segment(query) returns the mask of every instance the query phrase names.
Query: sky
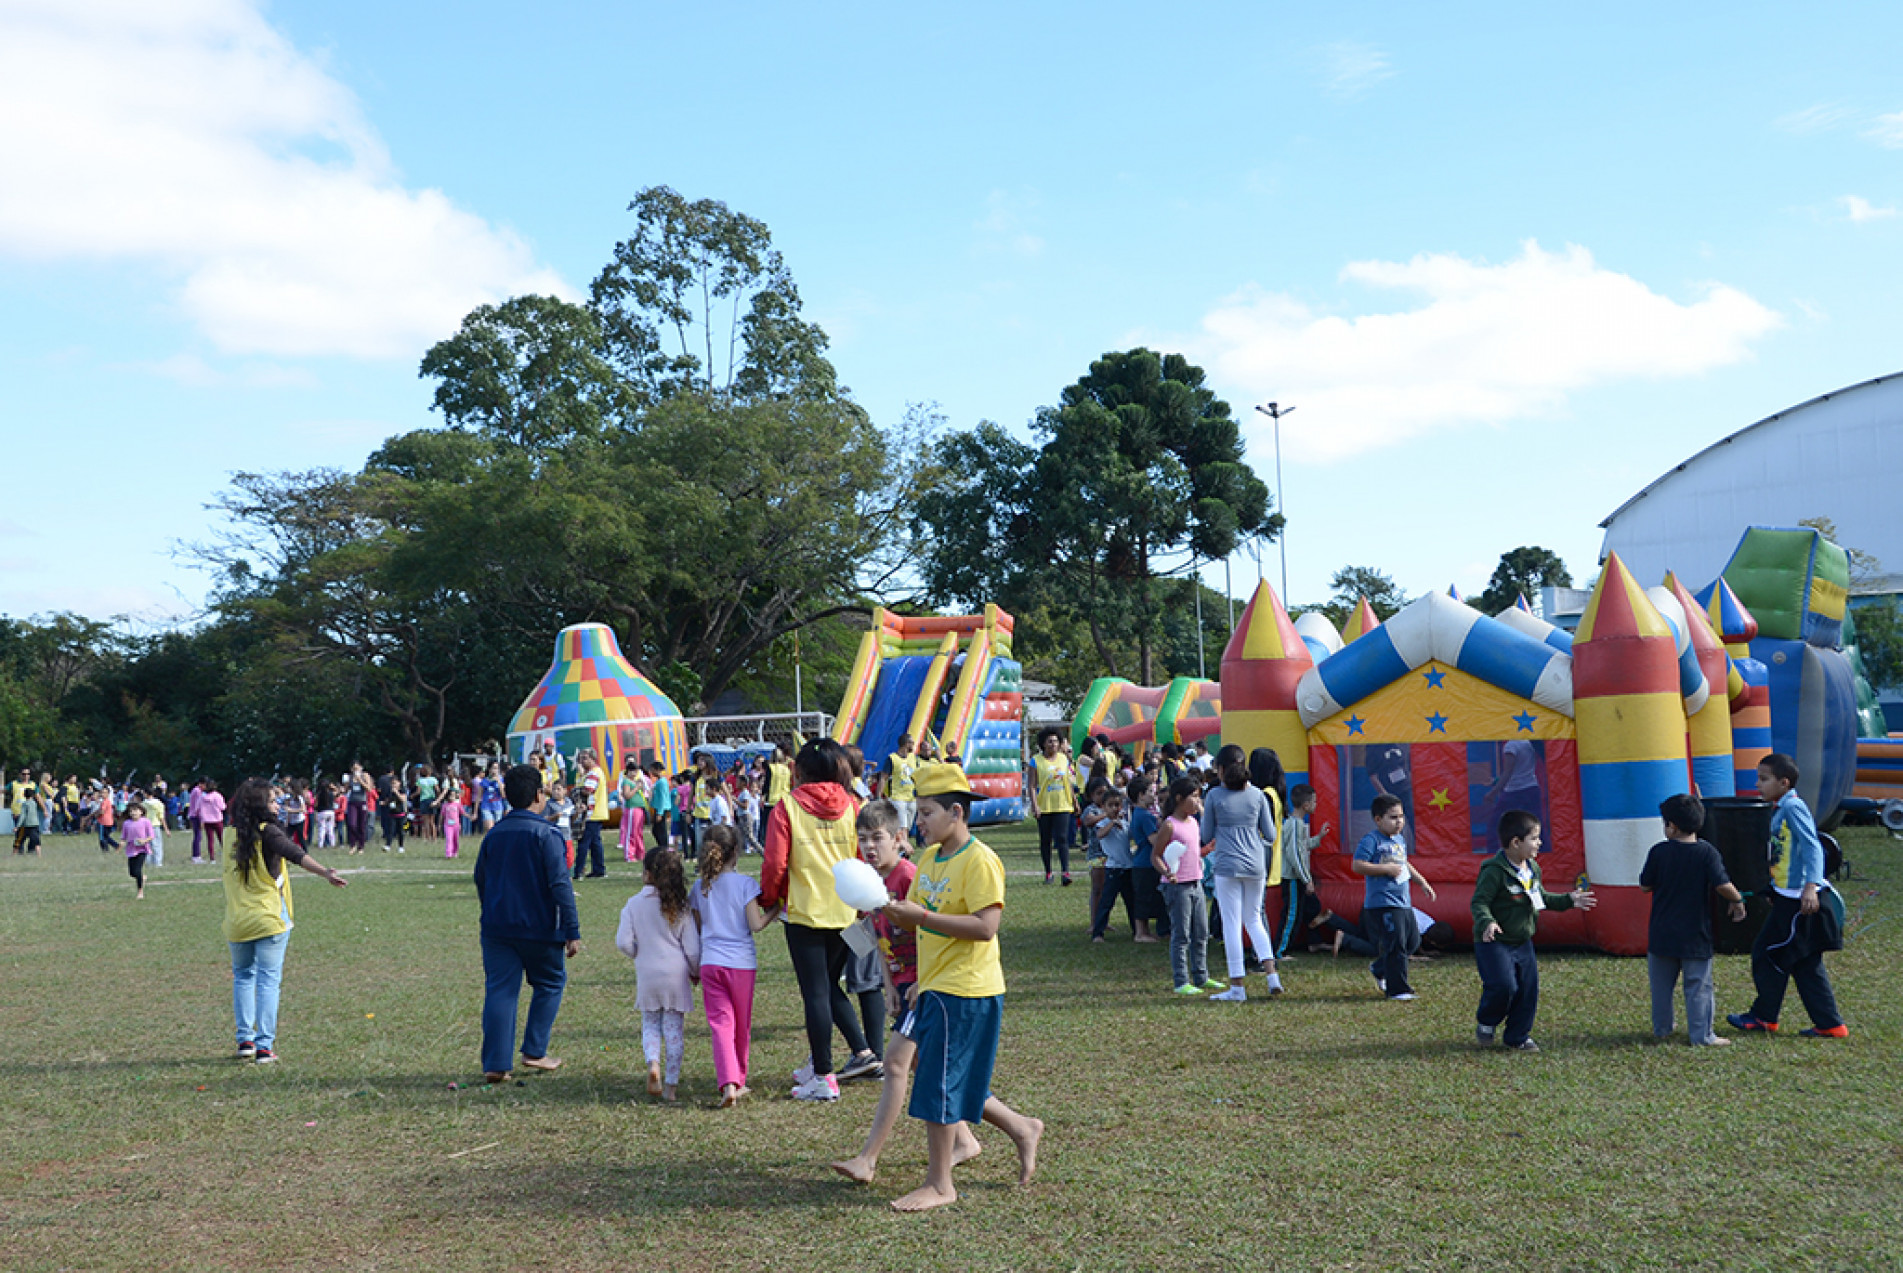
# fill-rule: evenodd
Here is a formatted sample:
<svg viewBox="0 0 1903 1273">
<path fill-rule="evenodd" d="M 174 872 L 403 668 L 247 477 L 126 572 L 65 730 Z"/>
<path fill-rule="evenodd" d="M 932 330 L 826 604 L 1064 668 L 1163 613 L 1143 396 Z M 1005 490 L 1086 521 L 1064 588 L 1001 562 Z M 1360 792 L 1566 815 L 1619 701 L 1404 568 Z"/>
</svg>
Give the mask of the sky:
<svg viewBox="0 0 1903 1273">
<path fill-rule="evenodd" d="M 633 223 L 626 204 L 649 185 L 720 200 L 768 224 L 852 394 L 882 423 L 934 403 L 952 429 L 991 420 L 1020 431 L 1101 353 L 1141 345 L 1189 354 L 1243 421 L 1252 464 L 1275 488 L 1275 430 L 1254 405 L 1278 402 L 1288 595 L 1318 602 L 1342 565 L 1380 568 L 1408 592 L 1481 589 L 1501 553 L 1527 543 L 1554 549 L 1582 582 L 1596 571 L 1600 521 L 1641 486 L 1725 434 L 1818 394 L 1903 368 L 1895 297 L 1903 294 L 1903 10 L 1894 5 L 1304 6 L 1271 3 L 862 5 L 367 4 L 352 0 L 0 0 L 0 615 L 126 616 L 137 627 L 191 620 L 209 584 L 183 549 L 220 529 L 210 504 L 236 473 L 356 466 L 387 436 L 438 423 L 418 361 L 475 306 L 530 292 L 579 297 Z M 1238 556 L 1230 573 L 1239 596 L 1254 583 L 1255 559 Z M 1280 551 L 1261 560 L 1279 590 Z"/>
</svg>

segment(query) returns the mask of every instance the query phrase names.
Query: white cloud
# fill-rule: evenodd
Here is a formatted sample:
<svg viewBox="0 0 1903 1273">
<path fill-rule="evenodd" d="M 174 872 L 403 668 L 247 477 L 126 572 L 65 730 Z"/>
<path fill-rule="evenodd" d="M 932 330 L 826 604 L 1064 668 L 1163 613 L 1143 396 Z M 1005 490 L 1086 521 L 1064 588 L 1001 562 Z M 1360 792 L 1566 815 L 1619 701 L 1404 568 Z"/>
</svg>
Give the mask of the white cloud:
<svg viewBox="0 0 1903 1273">
<path fill-rule="evenodd" d="M 1608 382 L 1688 376 L 1749 357 L 1750 342 L 1782 324 L 1778 315 L 1737 289 L 1711 283 L 1688 305 L 1669 299 L 1629 276 L 1602 268 L 1582 246 L 1549 253 L 1530 240 L 1516 259 L 1496 266 L 1450 254 L 1424 254 L 1405 262 L 1355 261 L 1341 271 L 1343 280 L 1425 297 L 1417 308 L 1349 316 L 1321 313 L 1288 296 L 1249 290 L 1225 300 L 1204 316 L 1198 335 L 1170 339 L 1164 347 L 1183 348 L 1237 397 L 1299 404 L 1303 416 L 1283 432 L 1284 445 L 1296 459 L 1338 460 L 1435 431 L 1551 414 L 1562 407 L 1568 394 Z"/>
<path fill-rule="evenodd" d="M 1352 100 L 1361 96 L 1377 83 L 1395 75 L 1386 52 L 1368 45 L 1352 42 L 1337 42 L 1317 49 L 1326 90 L 1331 96 L 1344 100 Z"/>
<path fill-rule="evenodd" d="M 196 354 L 181 353 L 156 361 L 133 364 L 134 368 L 189 388 L 217 388 L 231 386 L 270 388 L 301 388 L 314 386 L 318 380 L 308 369 L 269 363 L 249 362 L 226 368 L 213 366 Z"/>
<path fill-rule="evenodd" d="M 1903 112 L 1877 116 L 1874 122 L 1864 132 L 1864 136 L 1887 148 L 1903 148 Z"/>
<path fill-rule="evenodd" d="M 517 237 L 456 206 L 441 191 L 407 189 L 351 92 L 268 24 L 249 0 L 0 0 L 0 194 L 0 253 L 35 259 L 118 259 L 149 263 L 177 281 L 178 306 L 222 351 L 237 353 L 410 357 L 451 331 L 473 305 L 528 291 L 572 293 Z"/>
<path fill-rule="evenodd" d="M 1838 202 L 1844 209 L 1846 218 L 1853 223 L 1861 223 L 1897 216 L 1898 209 L 1893 206 L 1878 206 L 1859 196 L 1853 195 L 1841 196 Z"/>
<path fill-rule="evenodd" d="M 975 223 L 978 253 L 988 255 L 1001 253 L 1028 258 L 1040 255 L 1045 247 L 1044 239 L 1031 231 L 1030 226 L 1042 201 L 1032 192 L 1011 193 L 994 189 L 987 197 L 985 214 Z"/>
<path fill-rule="evenodd" d="M 1774 121 L 1774 126 L 1782 131 L 1797 135 L 1804 135 L 1831 130 L 1853 119 L 1858 113 L 1854 108 L 1832 103 L 1822 103 L 1785 114 Z"/>
</svg>

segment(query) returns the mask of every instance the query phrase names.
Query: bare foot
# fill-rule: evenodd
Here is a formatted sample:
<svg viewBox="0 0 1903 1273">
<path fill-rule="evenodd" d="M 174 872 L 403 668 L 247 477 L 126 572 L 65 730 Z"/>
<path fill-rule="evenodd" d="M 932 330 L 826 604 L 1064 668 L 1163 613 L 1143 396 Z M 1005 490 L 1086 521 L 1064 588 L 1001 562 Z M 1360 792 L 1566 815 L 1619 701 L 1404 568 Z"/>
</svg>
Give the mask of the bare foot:
<svg viewBox="0 0 1903 1273">
<path fill-rule="evenodd" d="M 1014 1139 L 1018 1152 L 1020 1163 L 1020 1173 L 1018 1183 L 1022 1185 L 1028 1184 L 1036 1171 L 1038 1149 L 1045 1126 L 1044 1121 L 1026 1116 L 1024 1120 L 1029 1132 L 1020 1139 Z"/>
<path fill-rule="evenodd" d="M 1144 934 L 1134 937 L 1134 942 L 1141 944 L 1152 944 L 1157 943 L 1160 939 L 1152 935 Z"/>
<path fill-rule="evenodd" d="M 982 1152 L 982 1145 L 966 1124 L 960 1124 L 959 1133 L 953 1151 L 951 1161 L 954 1166 L 979 1156 Z"/>
<path fill-rule="evenodd" d="M 662 1093 L 661 1069 L 658 1063 L 648 1065 L 646 1085 L 647 1094 L 653 1097 L 659 1097 Z"/>
<path fill-rule="evenodd" d="M 677 1091 L 676 1086 L 672 1084 L 668 1084 L 663 1087 L 661 1095 L 662 1101 L 666 1103 L 676 1103 L 677 1099 Z"/>
<path fill-rule="evenodd" d="M 731 1108 L 738 1104 L 746 1090 L 742 1085 L 729 1083 L 723 1086 L 719 1103 L 719 1108 Z"/>
<path fill-rule="evenodd" d="M 523 1067 L 540 1071 L 551 1072 L 559 1068 L 562 1063 L 560 1059 L 551 1056 L 531 1057 L 524 1055 L 521 1060 Z"/>
<path fill-rule="evenodd" d="M 955 1190 L 941 1192 L 929 1186 L 921 1187 L 893 1201 L 890 1205 L 893 1210 L 906 1213 L 927 1211 L 948 1205 L 956 1201 L 958 1196 Z"/>
<path fill-rule="evenodd" d="M 847 1160 L 829 1164 L 831 1169 L 845 1178 L 860 1184 L 871 1184 L 875 1178 L 876 1160 L 860 1155 Z"/>
</svg>

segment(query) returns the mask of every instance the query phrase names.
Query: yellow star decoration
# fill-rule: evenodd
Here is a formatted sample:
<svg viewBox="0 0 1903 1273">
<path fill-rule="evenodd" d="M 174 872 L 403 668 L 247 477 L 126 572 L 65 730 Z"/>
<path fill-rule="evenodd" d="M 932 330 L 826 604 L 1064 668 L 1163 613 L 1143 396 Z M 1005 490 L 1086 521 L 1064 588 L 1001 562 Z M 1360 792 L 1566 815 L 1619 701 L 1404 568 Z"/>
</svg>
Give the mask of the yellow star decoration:
<svg viewBox="0 0 1903 1273">
<path fill-rule="evenodd" d="M 1449 792 L 1445 789 L 1434 789 L 1428 803 L 1436 810 L 1443 810 L 1453 803 Z"/>
</svg>

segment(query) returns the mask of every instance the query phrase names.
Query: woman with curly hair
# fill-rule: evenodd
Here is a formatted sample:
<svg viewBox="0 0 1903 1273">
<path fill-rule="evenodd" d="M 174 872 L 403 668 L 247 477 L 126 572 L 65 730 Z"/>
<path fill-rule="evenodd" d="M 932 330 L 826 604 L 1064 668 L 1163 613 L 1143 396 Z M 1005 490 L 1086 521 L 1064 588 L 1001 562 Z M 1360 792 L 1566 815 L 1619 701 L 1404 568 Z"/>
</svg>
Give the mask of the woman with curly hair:
<svg viewBox="0 0 1903 1273">
<path fill-rule="evenodd" d="M 288 866 L 295 864 L 341 888 L 348 883 L 338 872 L 317 862 L 289 836 L 276 819 L 273 787 L 265 778 L 246 778 L 232 795 L 227 811 L 234 836 L 233 849 L 224 856 L 223 883 L 226 904 L 223 931 L 230 948 L 238 1058 L 263 1064 L 275 1061 L 276 1022 L 283 965 L 294 916 Z"/>
</svg>

